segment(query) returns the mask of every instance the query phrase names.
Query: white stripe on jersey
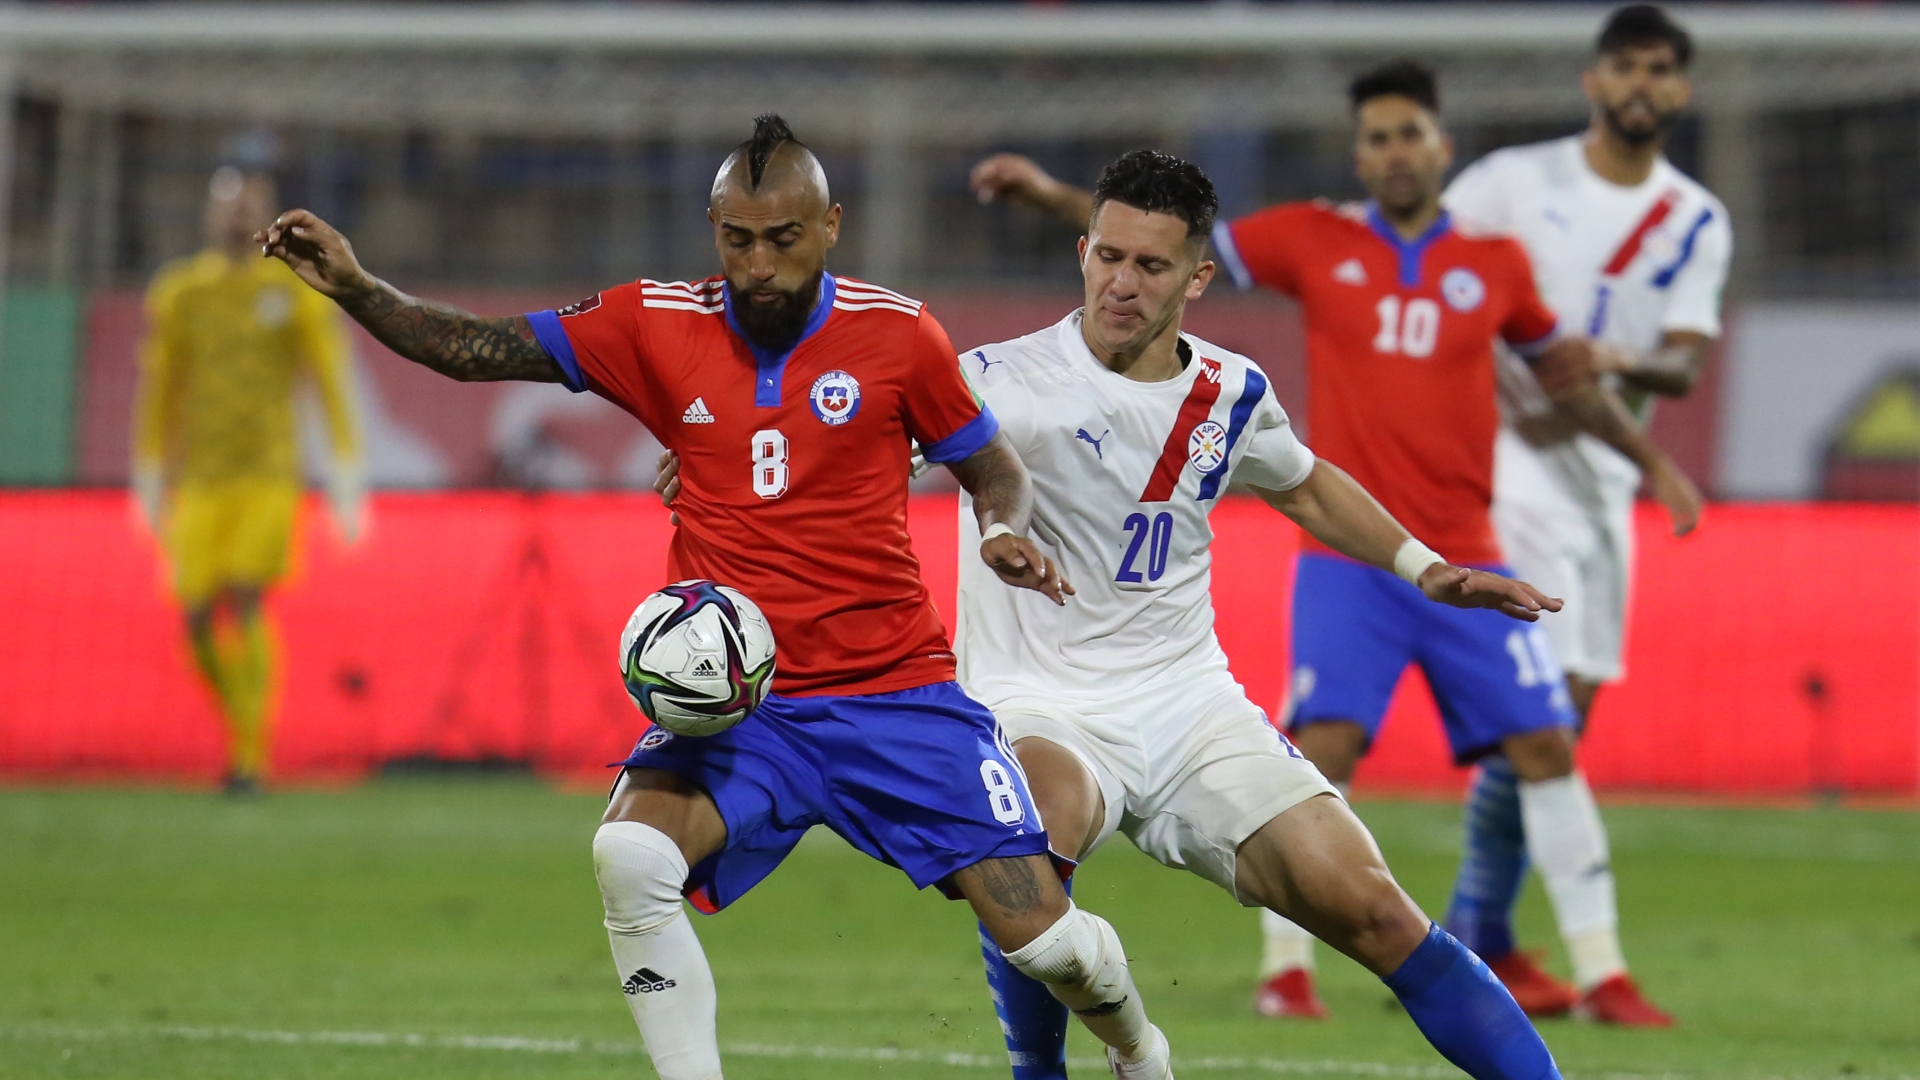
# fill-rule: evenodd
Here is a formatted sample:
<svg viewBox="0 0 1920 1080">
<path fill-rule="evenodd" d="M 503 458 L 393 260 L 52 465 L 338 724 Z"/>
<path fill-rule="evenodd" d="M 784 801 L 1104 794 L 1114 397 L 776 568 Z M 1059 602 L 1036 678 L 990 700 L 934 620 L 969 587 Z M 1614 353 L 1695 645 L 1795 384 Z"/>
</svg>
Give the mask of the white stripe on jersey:
<svg viewBox="0 0 1920 1080">
<path fill-rule="evenodd" d="M 891 290 L 865 282 L 843 278 L 836 278 L 836 294 L 841 297 L 864 299 L 870 298 L 888 300 L 917 309 L 924 306 L 921 302 Z"/>
<path fill-rule="evenodd" d="M 643 295 L 642 305 L 647 308 L 678 310 L 707 314 L 718 314 L 724 312 L 724 304 L 705 304 L 676 299 L 657 298 Z"/>
<path fill-rule="evenodd" d="M 921 309 L 917 307 L 909 307 L 890 302 L 874 301 L 863 301 L 855 303 L 851 303 L 836 297 L 834 307 L 842 310 L 853 311 L 880 310 L 889 310 L 916 317 L 921 313 Z"/>
</svg>

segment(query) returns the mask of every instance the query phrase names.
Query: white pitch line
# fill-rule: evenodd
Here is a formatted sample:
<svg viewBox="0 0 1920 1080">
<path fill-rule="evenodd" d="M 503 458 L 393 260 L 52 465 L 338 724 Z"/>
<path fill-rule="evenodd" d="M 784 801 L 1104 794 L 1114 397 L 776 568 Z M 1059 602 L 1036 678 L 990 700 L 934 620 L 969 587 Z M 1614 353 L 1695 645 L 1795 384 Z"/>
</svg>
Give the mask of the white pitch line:
<svg viewBox="0 0 1920 1080">
<path fill-rule="evenodd" d="M 8 1038 L 86 1041 L 151 1038 L 199 1041 L 226 1040 L 259 1044 L 450 1049 L 550 1054 L 636 1055 L 645 1052 L 640 1042 L 496 1035 L 436 1034 L 335 1031 L 299 1031 L 177 1026 L 88 1028 L 26 1026 L 0 1027 L 0 1034 Z M 1177 1058 L 1182 1072 L 1262 1072 L 1280 1075 L 1334 1075 L 1412 1080 L 1456 1080 L 1463 1075 L 1451 1067 L 1326 1060 L 1311 1061 L 1254 1057 Z M 929 1051 L 884 1047 L 842 1047 L 744 1043 L 723 1047 L 725 1055 L 753 1058 L 867 1061 L 997 1070 L 1008 1069 L 1005 1055 Z M 1683 1073 L 1565 1072 L 1568 1080 L 1691 1080 Z M 1082 1071 L 1105 1068 L 1105 1060 L 1072 1058 L 1068 1067 Z M 1861 1074 L 1849 1080 L 1920 1080 L 1913 1075 L 1876 1076 Z M 1771 1077 L 1767 1080 L 1813 1080 L 1817 1078 Z"/>
</svg>

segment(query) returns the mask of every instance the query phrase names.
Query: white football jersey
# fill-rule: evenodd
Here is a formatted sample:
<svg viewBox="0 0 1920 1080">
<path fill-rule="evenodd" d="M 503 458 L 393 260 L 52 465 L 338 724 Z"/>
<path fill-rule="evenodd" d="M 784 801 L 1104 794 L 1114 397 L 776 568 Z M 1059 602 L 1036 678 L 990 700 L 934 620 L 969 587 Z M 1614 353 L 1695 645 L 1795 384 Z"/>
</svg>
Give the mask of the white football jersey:
<svg viewBox="0 0 1920 1080">
<path fill-rule="evenodd" d="M 1726 209 L 1713 194 L 1660 156 L 1645 182 L 1628 188 L 1598 177 L 1585 158 L 1582 135 L 1545 142 L 1496 150 L 1464 170 L 1444 192 L 1443 203 L 1462 225 L 1517 237 L 1528 253 L 1542 297 L 1559 316 L 1563 330 L 1641 350 L 1655 349 L 1667 331 L 1692 331 L 1716 338 L 1721 332 L 1720 305 L 1732 248 L 1732 232 Z M 1512 414 L 1540 413 L 1549 407 L 1523 361 L 1503 353 L 1499 380 L 1504 407 Z M 1636 487 L 1639 475 L 1630 462 L 1585 434 L 1577 440 L 1589 466 L 1615 487 Z M 1596 478 L 1575 478 L 1576 486 L 1587 486 Z"/>
<path fill-rule="evenodd" d="M 970 501 L 963 493 L 957 652 L 960 681 L 969 693 L 990 707 L 1026 696 L 1113 698 L 1172 672 L 1185 676 L 1227 675 L 1227 661 L 1215 638 L 1210 592 L 1210 512 L 1233 479 L 1271 490 L 1288 490 L 1305 480 L 1314 464 L 1257 364 L 1186 334 L 1181 339 L 1191 358 L 1178 378 L 1156 383 L 1133 381 L 1106 368 L 1086 347 L 1077 313 L 1039 333 L 969 352 L 960 358 L 969 380 L 992 411 L 1031 473 L 1036 499 L 1030 536 L 1078 590 L 1062 608 L 1036 592 L 1006 587 L 978 557 L 980 537 Z"/>
</svg>

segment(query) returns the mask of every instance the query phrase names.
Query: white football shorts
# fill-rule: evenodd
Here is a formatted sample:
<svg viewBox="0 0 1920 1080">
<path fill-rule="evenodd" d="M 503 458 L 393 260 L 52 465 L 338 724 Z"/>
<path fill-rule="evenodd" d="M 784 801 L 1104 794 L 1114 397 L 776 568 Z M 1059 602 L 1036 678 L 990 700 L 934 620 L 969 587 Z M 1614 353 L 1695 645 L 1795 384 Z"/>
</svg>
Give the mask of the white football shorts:
<svg viewBox="0 0 1920 1080">
<path fill-rule="evenodd" d="M 1284 738 L 1225 671 L 1196 678 L 1173 678 L 1105 700 L 1024 695 L 992 705 L 1006 739 L 1013 743 L 1028 737 L 1045 738 L 1072 753 L 1094 777 L 1103 795 L 1105 814 L 1095 850 L 1116 832 L 1124 832 L 1141 851 L 1168 866 L 1185 869 L 1221 886 L 1245 905 L 1235 886 L 1237 852 L 1241 843 L 1278 814 L 1316 795 L 1340 793 Z"/>
<path fill-rule="evenodd" d="M 1519 578 L 1567 604 L 1561 612 L 1544 615 L 1540 622 L 1564 670 L 1593 682 L 1613 682 L 1624 677 L 1624 639 L 1633 557 L 1633 504 L 1637 486 L 1631 478 L 1596 471 L 1583 448 L 1570 444 L 1541 451 L 1504 426 L 1496 442 L 1493 523 L 1508 563 Z"/>
</svg>

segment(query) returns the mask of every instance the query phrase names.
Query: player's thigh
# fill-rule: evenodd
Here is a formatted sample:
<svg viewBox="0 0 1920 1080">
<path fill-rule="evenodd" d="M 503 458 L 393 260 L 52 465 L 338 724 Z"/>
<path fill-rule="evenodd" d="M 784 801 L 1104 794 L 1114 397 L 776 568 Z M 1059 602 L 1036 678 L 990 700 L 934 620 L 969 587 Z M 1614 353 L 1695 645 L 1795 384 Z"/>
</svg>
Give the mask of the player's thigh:
<svg viewBox="0 0 1920 1080">
<path fill-rule="evenodd" d="M 1582 606 L 1561 612 L 1553 621 L 1571 614 L 1578 627 L 1578 645 L 1563 646 L 1559 637 L 1550 635 L 1561 663 L 1568 672 L 1592 683 L 1612 682 L 1624 677 L 1624 635 L 1628 613 L 1633 557 L 1631 494 L 1622 498 L 1623 506 L 1610 506 L 1595 530 L 1600 540 L 1580 565 Z"/>
<path fill-rule="evenodd" d="M 1378 730 L 1399 678 L 1412 656 L 1406 609 L 1411 600 L 1422 600 L 1417 590 L 1384 571 L 1330 555 L 1301 555 L 1294 589 L 1292 630 L 1293 664 L 1285 713 L 1285 725 L 1295 733 L 1315 723 L 1344 721 L 1359 726 L 1369 744 Z"/>
<path fill-rule="evenodd" d="M 726 825 L 711 797 L 700 787 L 680 775 L 655 769 L 628 768 L 623 770 L 615 785 L 602 820 L 606 823 L 622 821 L 637 822 L 655 828 L 673 840 L 690 867 L 722 848 L 726 838 Z"/>
<path fill-rule="evenodd" d="M 1464 764 L 1494 750 L 1510 738 L 1558 729 L 1572 729 L 1576 723 L 1562 673 L 1550 643 L 1538 624 L 1526 624 L 1487 609 L 1464 610 L 1432 603 L 1422 614 L 1422 632 L 1417 657 L 1438 705 L 1455 760 Z"/>
<path fill-rule="evenodd" d="M 1428 919 L 1396 883 L 1372 837 L 1343 800 L 1333 795 L 1306 800 L 1269 820 L 1249 836 L 1238 851 L 1240 887 L 1245 901 L 1279 912 L 1382 976 L 1392 973 L 1427 933 Z"/>
<path fill-rule="evenodd" d="M 222 485 L 183 483 L 170 494 L 163 529 L 163 544 L 175 594 L 188 608 L 204 608 L 211 604 L 221 585 L 228 524 L 232 518 Z"/>
<path fill-rule="evenodd" d="M 303 492 L 298 484 L 273 480 L 238 482 L 232 521 L 229 527 L 225 570 L 229 583 L 260 588 L 271 586 L 285 578 L 291 565 L 298 529 Z"/>
<path fill-rule="evenodd" d="M 905 872 L 918 888 L 938 885 L 954 896 L 953 874 L 984 860 L 1048 855 L 1047 835 L 1017 759 L 992 713 L 949 682 L 872 695 L 798 699 L 813 711 L 804 727 L 827 788 L 825 823 L 858 849 Z"/>
<path fill-rule="evenodd" d="M 623 765 L 624 773 L 611 794 L 606 820 L 633 820 L 656 827 L 674 839 L 689 863 L 688 896 L 698 909 L 717 912 L 752 889 L 782 862 L 811 826 L 825 822 L 830 785 L 816 766 L 821 750 L 809 742 L 809 726 L 797 715 L 811 699 L 790 699 L 775 695 L 745 720 L 724 731 L 699 738 L 680 736 L 657 727 L 645 733 Z"/>
<path fill-rule="evenodd" d="M 1243 904 L 1252 904 L 1237 880 L 1238 850 L 1262 825 L 1299 804 L 1337 790 L 1247 699 L 1230 677 L 1223 677 L 1226 686 L 1211 693 L 1175 695 L 1162 702 L 1143 702 L 1145 708 L 1157 708 L 1157 715 L 1140 719 L 1154 787 L 1131 800 L 1122 827 L 1140 850 L 1164 864 L 1188 870 L 1221 886 Z"/>
<path fill-rule="evenodd" d="M 1114 833 L 1126 804 L 1126 786 L 1115 765 L 1119 749 L 1073 718 L 1066 707 L 1043 707 L 1033 703 L 995 710 L 1004 738 L 1014 749 L 1055 854 L 1078 862 Z"/>
</svg>

